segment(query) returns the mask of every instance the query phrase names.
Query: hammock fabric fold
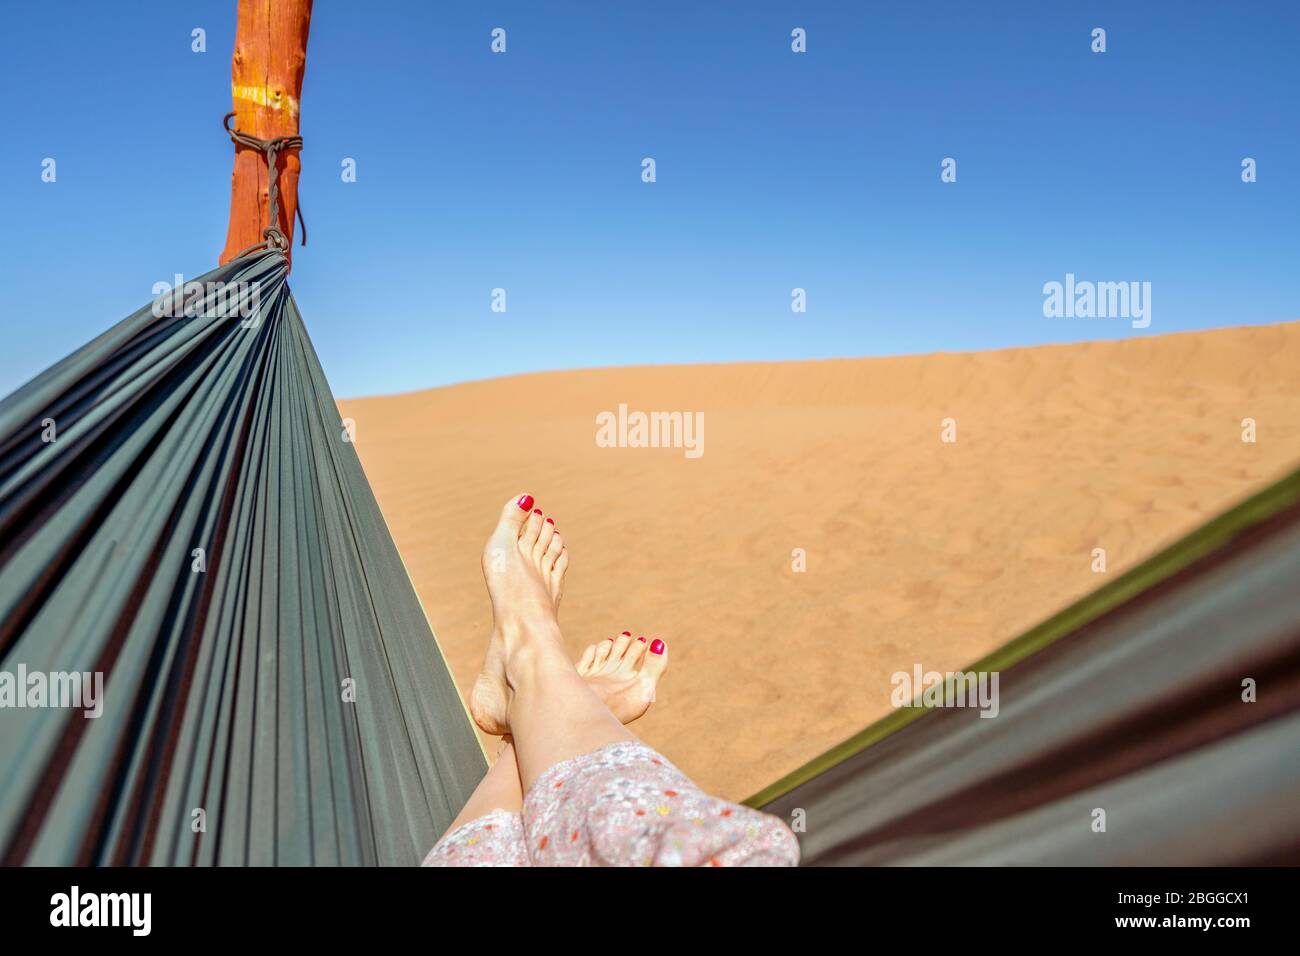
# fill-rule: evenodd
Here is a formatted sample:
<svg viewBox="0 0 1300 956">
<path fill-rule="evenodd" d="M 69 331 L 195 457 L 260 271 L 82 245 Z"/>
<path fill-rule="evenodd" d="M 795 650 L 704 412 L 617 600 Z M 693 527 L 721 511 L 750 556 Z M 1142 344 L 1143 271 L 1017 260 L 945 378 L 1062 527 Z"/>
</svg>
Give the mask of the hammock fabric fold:
<svg viewBox="0 0 1300 956">
<path fill-rule="evenodd" d="M 351 443 L 287 285 L 284 257 L 271 252 L 236 260 L 202 277 L 189 309 L 145 307 L 0 402 L 0 671 L 11 676 L 0 688 L 0 861 L 11 864 L 417 864 L 486 771 L 486 761 Z M 68 674 L 103 674 L 101 716 L 55 703 L 55 688 Z M 46 707 L 31 688 L 48 677 Z"/>
</svg>

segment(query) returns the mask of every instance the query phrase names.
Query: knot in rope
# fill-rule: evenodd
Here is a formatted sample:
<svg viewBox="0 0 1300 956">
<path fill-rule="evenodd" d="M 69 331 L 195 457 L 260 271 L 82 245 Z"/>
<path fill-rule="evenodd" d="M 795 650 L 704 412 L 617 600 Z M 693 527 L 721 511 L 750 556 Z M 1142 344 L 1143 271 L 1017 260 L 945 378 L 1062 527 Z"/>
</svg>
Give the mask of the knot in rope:
<svg viewBox="0 0 1300 956">
<path fill-rule="evenodd" d="M 303 140 L 300 135 L 282 136 L 266 140 L 231 128 L 230 121 L 235 115 L 233 111 L 224 117 L 223 126 L 234 143 L 265 153 L 268 168 L 269 190 L 269 223 L 262 233 L 263 241 L 240 252 L 236 258 L 241 258 L 259 249 L 276 250 L 283 253 L 289 249 L 290 242 L 278 225 L 279 199 L 278 171 L 277 166 L 280 151 L 303 148 Z M 299 202 L 297 216 L 301 229 L 301 245 L 306 246 L 306 228 Z"/>
</svg>

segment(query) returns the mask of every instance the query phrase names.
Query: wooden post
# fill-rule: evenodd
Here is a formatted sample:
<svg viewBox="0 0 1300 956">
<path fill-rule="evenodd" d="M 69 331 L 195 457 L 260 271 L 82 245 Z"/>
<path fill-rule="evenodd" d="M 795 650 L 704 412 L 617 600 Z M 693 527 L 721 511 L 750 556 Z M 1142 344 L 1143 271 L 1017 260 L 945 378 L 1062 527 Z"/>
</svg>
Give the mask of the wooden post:
<svg viewBox="0 0 1300 956">
<path fill-rule="evenodd" d="M 239 0 L 236 42 L 232 61 L 233 129 L 264 139 L 298 134 L 300 103 L 312 0 Z M 246 248 L 262 241 L 262 231 L 268 225 L 269 181 L 265 153 L 236 144 L 228 232 L 220 263 L 225 264 Z M 278 156 L 279 196 L 279 227 L 292 245 L 297 204 L 297 187 L 301 165 L 298 150 L 285 150 Z"/>
</svg>

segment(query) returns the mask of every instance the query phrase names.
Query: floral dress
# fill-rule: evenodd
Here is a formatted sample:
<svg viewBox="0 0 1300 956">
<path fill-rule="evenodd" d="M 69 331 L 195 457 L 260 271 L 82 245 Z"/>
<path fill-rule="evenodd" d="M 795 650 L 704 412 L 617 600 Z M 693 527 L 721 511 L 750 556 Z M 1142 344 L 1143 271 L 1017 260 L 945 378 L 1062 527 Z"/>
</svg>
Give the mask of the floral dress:
<svg viewBox="0 0 1300 956">
<path fill-rule="evenodd" d="M 787 825 L 778 818 L 713 797 L 698 789 L 681 771 L 647 745 L 637 742 L 620 742 L 562 762 L 548 769 L 529 789 L 520 814 L 499 809 L 457 828 L 440 839 L 423 862 L 428 866 L 790 866 L 798 863 L 798 843 Z"/>
</svg>

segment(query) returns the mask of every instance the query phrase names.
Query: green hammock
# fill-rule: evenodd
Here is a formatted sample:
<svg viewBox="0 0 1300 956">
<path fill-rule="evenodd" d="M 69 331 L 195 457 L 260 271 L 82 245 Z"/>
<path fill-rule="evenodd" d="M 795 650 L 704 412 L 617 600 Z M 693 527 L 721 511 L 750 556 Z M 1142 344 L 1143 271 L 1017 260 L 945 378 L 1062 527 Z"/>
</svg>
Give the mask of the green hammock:
<svg viewBox="0 0 1300 956">
<path fill-rule="evenodd" d="M 128 318 L 0 403 L 0 858 L 6 863 L 308 864 L 415 863 L 452 819 L 486 769 L 483 754 L 356 457 L 286 284 L 283 257 L 267 253 L 235 261 Z M 1260 493 L 968 669 L 1001 673 L 1000 715 L 987 721 L 971 709 L 911 707 L 898 711 L 747 801 L 796 822 L 806 863 L 1270 863 L 1300 857 L 1300 566 L 1300 472 Z M 69 675 L 103 675 L 103 693 L 68 704 Z"/>
<path fill-rule="evenodd" d="M 0 859 L 9 864 L 416 864 L 457 812 L 487 768 L 484 756 L 368 484 L 287 286 L 285 259 L 270 252 L 235 260 L 131 316 L 0 402 L 0 669 L 10 677 L 0 685 Z M 97 671 L 103 680 L 99 717 L 68 705 L 71 675 L 83 675 L 88 693 Z"/>
<path fill-rule="evenodd" d="M 805 865 L 897 864 L 1184 865 L 1300 863 L 1300 600 L 1300 470 L 1277 482 L 965 670 L 1000 674 L 1000 710 L 988 720 L 973 709 L 920 705 L 902 708 L 745 801 L 797 823 Z M 955 679 L 945 687 L 944 703 L 957 701 Z"/>
</svg>

